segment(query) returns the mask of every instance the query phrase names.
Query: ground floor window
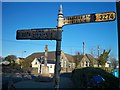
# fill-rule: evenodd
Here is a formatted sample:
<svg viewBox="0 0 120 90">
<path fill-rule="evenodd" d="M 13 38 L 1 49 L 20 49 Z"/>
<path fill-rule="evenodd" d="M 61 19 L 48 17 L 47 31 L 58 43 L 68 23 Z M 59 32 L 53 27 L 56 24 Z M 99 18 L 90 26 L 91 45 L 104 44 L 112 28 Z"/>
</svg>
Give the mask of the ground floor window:
<svg viewBox="0 0 120 90">
<path fill-rule="evenodd" d="M 50 65 L 50 68 L 52 68 L 52 65 Z"/>
</svg>

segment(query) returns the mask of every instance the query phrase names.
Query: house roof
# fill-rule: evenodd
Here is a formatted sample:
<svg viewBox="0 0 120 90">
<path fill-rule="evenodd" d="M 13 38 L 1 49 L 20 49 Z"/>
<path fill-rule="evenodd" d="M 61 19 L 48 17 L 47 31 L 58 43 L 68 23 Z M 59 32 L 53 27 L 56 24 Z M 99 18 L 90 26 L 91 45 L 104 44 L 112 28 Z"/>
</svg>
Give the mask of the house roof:
<svg viewBox="0 0 120 90">
<path fill-rule="evenodd" d="M 70 62 L 76 62 L 76 61 L 78 57 L 80 62 L 84 56 L 85 55 L 79 55 L 79 57 L 76 56 L 78 55 L 73 55 L 75 56 L 68 54 L 67 54 L 62 51 L 69 61 Z M 33 58 L 41 58 L 39 57 L 44 56 L 45 52 L 37 52 L 39 53 L 34 53 L 27 57 L 26 60 L 30 60 L 28 61 L 31 62 L 35 59 Z M 49 51 L 48 54 L 48 62 L 54 62 L 56 60 L 56 56 L 55 55 L 56 51 Z M 86 57 L 95 64 L 97 63 L 97 61 L 93 56 L 89 54 L 85 54 Z"/>
<path fill-rule="evenodd" d="M 47 64 L 55 64 L 55 61 L 53 60 L 47 60 Z M 41 63 L 44 64 L 44 61 Z"/>
<path fill-rule="evenodd" d="M 41 58 L 39 57 L 44 56 L 45 52 L 37 52 L 39 53 L 34 53 L 27 57 L 28 58 L 34 58 L 32 59 L 37 58 Z M 51 51 L 53 52 L 48 52 L 48 60 L 55 60 L 55 52 Z"/>
<path fill-rule="evenodd" d="M 72 56 L 74 57 L 74 61 L 75 60 L 79 59 L 79 61 L 83 59 L 82 58 L 85 56 L 83 55 L 78 55 L 80 56 L 77 55 Z"/>
<path fill-rule="evenodd" d="M 70 62 L 75 62 L 74 57 L 72 55 L 68 54 L 65 53 L 65 55 L 69 61 Z"/>
<path fill-rule="evenodd" d="M 55 64 L 55 61 L 53 60 L 47 60 L 47 64 Z M 36 58 L 31 62 L 33 63 L 37 62 L 41 63 L 40 59 Z M 44 64 L 44 60 L 43 59 L 42 64 Z M 35 60 L 35 61 L 34 62 L 34 60 Z"/>
<path fill-rule="evenodd" d="M 86 55 L 86 59 L 87 57 L 89 61 L 90 60 L 93 64 L 97 64 L 97 60 L 91 55 L 89 54 L 87 54 L 83 55 L 78 55 L 80 56 L 75 55 L 74 58 L 76 61 L 78 57 L 79 63 Z"/>
<path fill-rule="evenodd" d="M 33 59 L 34 61 L 34 58 L 40 58 L 42 55 L 43 57 L 45 52 L 37 52 L 39 53 L 34 53 L 27 57 L 26 56 L 26 60 L 30 60 L 32 62 Z M 55 61 L 56 59 L 56 54 L 55 56 L 56 51 L 51 51 L 49 52 L 48 53 L 48 60 L 52 60 Z M 65 55 L 69 61 L 70 62 L 74 62 L 74 60 L 73 56 L 69 54 L 65 54 Z"/>
<path fill-rule="evenodd" d="M 24 60 L 25 58 L 18 57 L 18 59 L 20 59 Z"/>
<path fill-rule="evenodd" d="M 86 54 L 87 58 L 91 61 L 94 63 L 92 64 L 97 64 L 97 60 L 91 55 L 90 54 Z"/>
</svg>

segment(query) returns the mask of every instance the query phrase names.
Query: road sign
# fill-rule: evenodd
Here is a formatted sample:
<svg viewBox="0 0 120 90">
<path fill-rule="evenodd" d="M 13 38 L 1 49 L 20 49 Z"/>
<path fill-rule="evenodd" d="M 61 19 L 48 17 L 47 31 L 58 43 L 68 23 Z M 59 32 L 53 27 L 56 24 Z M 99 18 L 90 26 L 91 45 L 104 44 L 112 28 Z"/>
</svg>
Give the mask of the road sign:
<svg viewBox="0 0 120 90">
<path fill-rule="evenodd" d="M 17 40 L 24 39 L 30 39 L 31 37 L 31 30 L 17 30 L 16 40 L 17 38 Z"/>
<path fill-rule="evenodd" d="M 58 33 L 62 33 L 58 31 L 57 28 L 39 28 L 41 29 L 36 29 L 22 30 L 17 30 L 17 34 L 16 39 L 19 40 L 23 40 L 27 39 L 34 40 L 61 40 L 61 37 L 58 37 Z"/>
<path fill-rule="evenodd" d="M 97 22 L 101 22 L 114 21 L 116 18 L 116 13 L 114 12 L 106 12 L 102 13 L 98 13 L 90 14 L 85 15 L 73 16 L 64 17 L 64 25 L 71 24 L 77 24 L 84 23 Z"/>
</svg>

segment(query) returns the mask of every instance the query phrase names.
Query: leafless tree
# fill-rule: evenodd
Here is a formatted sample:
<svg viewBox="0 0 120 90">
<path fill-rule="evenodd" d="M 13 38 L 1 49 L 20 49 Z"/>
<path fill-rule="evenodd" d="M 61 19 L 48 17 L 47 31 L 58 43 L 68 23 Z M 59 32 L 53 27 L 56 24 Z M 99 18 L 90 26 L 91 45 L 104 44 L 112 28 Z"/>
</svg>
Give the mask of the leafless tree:
<svg viewBox="0 0 120 90">
<path fill-rule="evenodd" d="M 114 69 L 117 67 L 118 63 L 116 59 L 117 58 L 110 58 L 110 60 L 111 64 Z"/>
</svg>

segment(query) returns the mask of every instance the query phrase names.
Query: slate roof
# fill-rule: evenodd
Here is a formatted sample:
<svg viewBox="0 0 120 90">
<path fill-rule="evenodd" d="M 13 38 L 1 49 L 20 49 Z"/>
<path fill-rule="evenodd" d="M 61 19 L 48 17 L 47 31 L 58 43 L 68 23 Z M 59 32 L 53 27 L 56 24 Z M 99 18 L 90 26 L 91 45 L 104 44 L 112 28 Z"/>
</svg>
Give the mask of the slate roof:
<svg viewBox="0 0 120 90">
<path fill-rule="evenodd" d="M 65 53 L 65 55 L 69 61 L 70 62 L 75 62 L 74 57 L 72 55 L 68 54 Z"/>
<path fill-rule="evenodd" d="M 34 58 L 41 58 L 39 57 L 44 56 L 45 52 L 37 52 L 39 53 L 34 53 L 27 57 L 26 56 L 26 60 L 30 60 L 31 63 L 33 59 L 34 61 Z M 54 51 L 49 51 L 48 54 L 48 60 L 52 60 L 55 61 L 56 59 L 55 53 L 57 52 Z M 69 54 L 65 54 L 65 55 L 69 61 L 70 62 L 74 62 L 74 60 L 73 56 Z"/>
<path fill-rule="evenodd" d="M 34 53 L 30 55 L 27 57 L 26 56 L 26 61 L 31 62 L 35 59 L 33 58 L 41 58 L 39 57 L 44 56 L 45 52 L 37 52 L 39 53 Z M 48 53 L 48 60 L 55 60 L 55 52 L 53 51 L 49 52 Z"/>
<path fill-rule="evenodd" d="M 90 54 L 86 54 L 87 58 L 91 61 L 94 63 L 92 64 L 97 64 L 97 60 L 91 55 Z"/>
<path fill-rule="evenodd" d="M 97 64 L 97 60 L 91 55 L 89 54 L 85 54 L 86 57 L 94 64 Z M 79 59 L 79 63 L 81 61 L 84 56 L 84 55 L 80 55 L 78 56 L 77 55 L 73 56 L 75 61 L 76 60 L 77 60 L 78 57 Z"/>
<path fill-rule="evenodd" d="M 78 57 L 79 59 L 79 61 L 82 60 L 82 58 L 85 56 L 81 54 L 80 56 L 79 54 L 79 57 L 76 56 L 78 55 L 73 55 L 67 54 L 63 52 L 69 61 L 70 62 L 74 62 L 75 63 L 77 59 Z M 27 57 L 26 60 L 28 59 L 31 63 L 34 59 L 35 58 L 41 58 L 39 57 L 44 56 L 45 52 L 37 52 L 39 53 L 34 53 Z M 55 53 L 57 52 L 53 51 L 49 51 L 48 54 L 48 62 L 53 62 L 52 61 L 54 62 L 56 59 Z M 97 64 L 97 60 L 91 55 L 89 54 L 85 54 L 88 59 L 94 63 L 92 64 Z M 50 60 L 51 61 L 49 61 L 49 60 Z"/>
<path fill-rule="evenodd" d="M 47 60 L 47 64 L 55 64 L 55 61 L 53 60 Z M 44 61 L 41 63 L 44 64 Z"/>
</svg>

